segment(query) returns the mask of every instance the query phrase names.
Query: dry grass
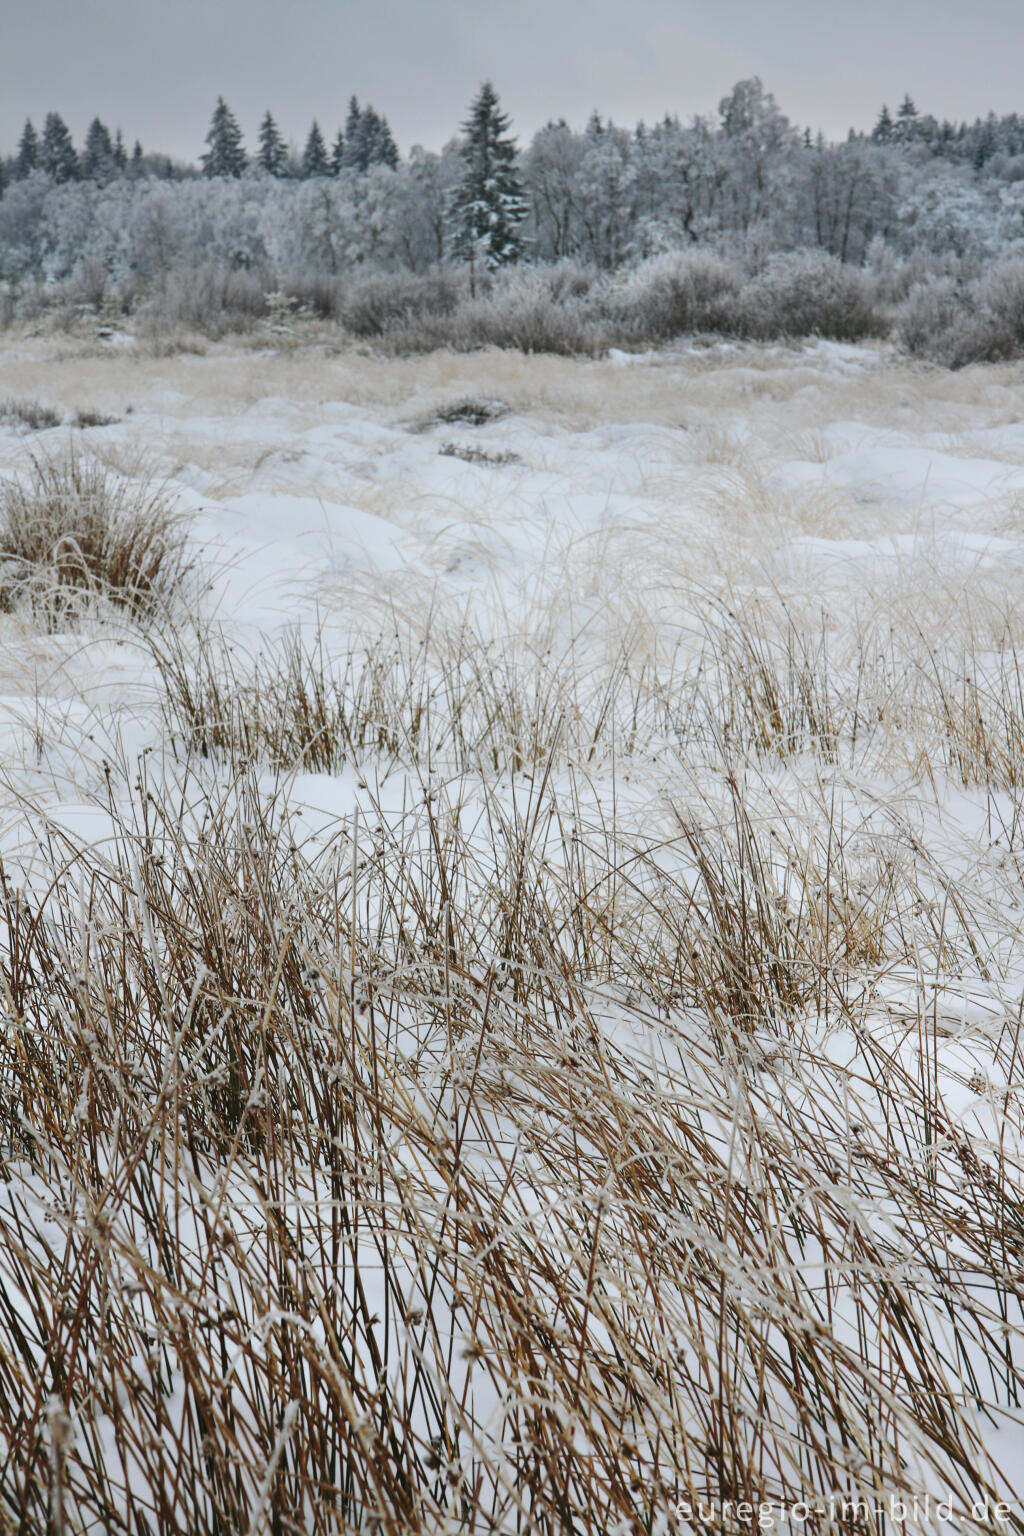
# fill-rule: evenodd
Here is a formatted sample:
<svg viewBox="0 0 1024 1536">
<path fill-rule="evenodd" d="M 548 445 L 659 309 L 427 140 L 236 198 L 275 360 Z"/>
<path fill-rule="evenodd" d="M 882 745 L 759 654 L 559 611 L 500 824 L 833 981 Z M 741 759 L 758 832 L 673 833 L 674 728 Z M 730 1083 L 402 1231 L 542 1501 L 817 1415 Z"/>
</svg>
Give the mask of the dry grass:
<svg viewBox="0 0 1024 1536">
<path fill-rule="evenodd" d="M 143 604 L 135 662 L 147 681 L 67 787 L 42 743 L 35 777 L 4 760 L 0 945 L 0 1529 L 20 1533 L 484 1533 L 587 1536 L 753 1527 L 888 1536 L 890 1498 L 951 1497 L 961 1531 L 991 1529 L 971 1503 L 1019 1496 L 1024 1270 L 1020 993 L 1024 872 L 1022 634 L 1011 570 L 942 571 L 926 563 L 840 591 L 775 587 L 755 558 L 828 510 L 772 483 L 773 453 L 825 464 L 827 419 L 895 408 L 910 376 L 828 380 L 806 397 L 776 360 L 684 361 L 629 373 L 548 359 L 433 359 L 394 365 L 230 356 L 133 362 L 133 395 L 172 381 L 233 414 L 295 379 L 314 423 L 319 400 L 374 397 L 395 426 L 459 401 L 501 399 L 541 424 L 689 420 L 694 430 L 636 433 L 621 483 L 669 510 L 542 551 L 517 608 L 419 601 L 391 609 L 373 577 L 357 594 L 363 639 L 342 645 L 327 623 L 260 637 L 168 603 Z M 19 686 L 74 703 L 72 640 L 35 630 Z M 1012 416 L 1003 383 L 959 377 L 956 395 L 922 393 L 907 416 Z M 215 448 L 224 482 L 246 482 L 251 442 Z M 394 482 L 367 477 L 367 505 L 398 506 Z M 701 391 L 750 413 L 742 438 Z M 437 464 L 435 446 L 395 432 L 394 443 Z M 1024 1531 L 1018 1502 L 999 1529 Z"/>
<path fill-rule="evenodd" d="M 41 1532 L 58 1500 L 69 1528 L 207 1532 L 258 1528 L 603 1532 L 663 1525 L 675 1503 L 856 1499 L 950 1488 L 959 1506 L 1001 1487 L 982 1450 L 976 1404 L 1015 1408 L 1022 1383 L 1009 1341 L 1019 1324 L 1018 1109 L 1009 1097 L 998 1165 L 944 1108 L 930 1042 L 920 1061 L 866 1028 L 838 979 L 865 954 L 807 943 L 828 929 L 828 905 L 810 910 L 811 866 L 783 893 L 800 920 L 788 922 L 738 790 L 728 837 L 684 822 L 675 843 L 699 879 L 664 879 L 664 851 L 618 846 L 542 782 L 475 807 L 437 782 L 400 820 L 346 821 L 320 851 L 303 843 L 286 806 L 247 773 L 220 791 L 187 773 L 172 796 L 143 776 L 102 853 L 46 833 L 55 882 L 48 895 L 7 886 L 5 955 L 3 1284 L 7 1354 L 0 1397 L 7 1511 Z M 815 1054 L 795 1020 L 817 986 L 859 1042 L 843 1073 L 820 1069 L 813 1100 L 798 1087 Z M 1016 1062 L 1020 1025 L 1009 1022 L 999 1057 Z M 545 834 L 552 813 L 570 844 Z"/>
<path fill-rule="evenodd" d="M 189 569 L 182 520 L 164 494 L 144 481 L 112 475 L 106 466 L 72 446 L 48 457 L 31 456 L 28 484 L 11 479 L 0 484 L 0 603 L 8 610 L 25 602 L 53 628 L 66 624 L 90 601 L 105 599 L 139 617 L 153 614 L 180 590 Z"/>
<path fill-rule="evenodd" d="M 9 398 L 0 402 L 0 425 L 24 428 L 31 432 L 44 430 L 61 425 L 61 417 L 59 412 L 34 400 Z"/>
</svg>

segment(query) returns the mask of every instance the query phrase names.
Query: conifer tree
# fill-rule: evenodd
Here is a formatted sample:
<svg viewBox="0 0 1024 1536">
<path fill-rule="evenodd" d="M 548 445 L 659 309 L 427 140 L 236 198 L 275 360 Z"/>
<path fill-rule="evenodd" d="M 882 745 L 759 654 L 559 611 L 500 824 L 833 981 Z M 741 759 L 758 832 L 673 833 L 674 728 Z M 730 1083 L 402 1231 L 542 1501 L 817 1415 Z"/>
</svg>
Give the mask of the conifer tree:
<svg viewBox="0 0 1024 1536">
<path fill-rule="evenodd" d="M 39 151 L 39 165 L 58 185 L 77 179 L 80 173 L 79 161 L 67 126 L 59 114 L 52 112 L 46 116 Z"/>
<path fill-rule="evenodd" d="M 238 123 L 222 97 L 218 98 L 206 139 L 209 149 L 201 157 L 204 175 L 208 177 L 240 177 L 246 169 L 246 156 Z"/>
<path fill-rule="evenodd" d="M 103 182 L 110 180 L 115 172 L 114 146 L 108 130 L 97 116 L 92 121 L 88 129 L 81 159 L 81 168 L 83 177 L 88 180 Z"/>
<path fill-rule="evenodd" d="M 14 165 L 14 175 L 16 179 L 23 179 L 39 166 L 39 142 L 37 133 L 31 120 L 26 120 L 20 139 Z"/>
<path fill-rule="evenodd" d="M 343 168 L 363 171 L 367 168 L 365 163 L 361 163 L 363 148 L 362 113 L 355 95 L 350 98 L 344 131 Z"/>
<path fill-rule="evenodd" d="M 877 142 L 885 143 L 891 141 L 893 134 L 893 121 L 888 106 L 883 104 L 872 133 L 872 138 Z"/>
<path fill-rule="evenodd" d="M 331 153 L 331 175 L 337 178 L 344 166 L 345 141 L 344 134 L 339 130 L 335 138 Z"/>
<path fill-rule="evenodd" d="M 471 107 L 469 119 L 462 125 L 466 138 L 461 147 L 462 176 L 455 189 L 449 209 L 450 249 L 455 256 L 473 262 L 479 258 L 489 270 L 516 261 L 523 250 L 519 230 L 527 209 L 516 164 L 517 151 L 515 139 L 509 135 L 509 117 L 500 111 L 497 95 L 491 83 L 485 81 Z"/>
<path fill-rule="evenodd" d="M 272 114 L 268 109 L 261 123 L 259 131 L 259 149 L 257 155 L 257 163 L 262 171 L 276 177 L 285 177 L 288 173 L 288 156 L 287 149 Z"/>
<path fill-rule="evenodd" d="M 127 165 L 127 154 L 121 129 L 117 128 L 115 135 L 113 147 L 113 155 L 115 167 L 119 173 L 123 173 Z"/>
<path fill-rule="evenodd" d="M 392 169 L 397 169 L 399 159 L 398 152 L 386 118 L 377 114 L 371 106 L 363 115 L 362 127 L 363 145 L 363 155 L 366 170 L 375 165 L 385 165 Z"/>
<path fill-rule="evenodd" d="M 301 176 L 305 179 L 329 176 L 331 167 L 322 133 L 316 120 L 314 120 L 307 138 L 301 161 Z"/>
<path fill-rule="evenodd" d="M 398 168 L 400 158 L 397 146 L 386 117 L 379 118 L 380 130 L 378 143 L 379 147 L 379 163 L 383 164 L 394 170 Z"/>
<path fill-rule="evenodd" d="M 342 166 L 364 173 L 375 165 L 385 165 L 392 169 L 398 168 L 399 153 L 386 118 L 376 112 L 371 105 L 361 109 L 354 95 L 350 100 L 343 138 Z"/>
<path fill-rule="evenodd" d="M 906 94 L 897 112 L 897 117 L 894 126 L 894 137 L 905 142 L 914 137 L 918 122 L 918 111 L 910 95 Z"/>
</svg>

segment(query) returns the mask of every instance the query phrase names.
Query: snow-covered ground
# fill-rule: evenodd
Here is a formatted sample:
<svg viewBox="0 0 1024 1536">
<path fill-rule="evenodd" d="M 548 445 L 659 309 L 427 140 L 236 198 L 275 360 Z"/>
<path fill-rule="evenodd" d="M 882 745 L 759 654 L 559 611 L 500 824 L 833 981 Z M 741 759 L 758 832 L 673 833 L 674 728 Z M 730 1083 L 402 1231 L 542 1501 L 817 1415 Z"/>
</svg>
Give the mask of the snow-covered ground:
<svg viewBox="0 0 1024 1536">
<path fill-rule="evenodd" d="M 972 1501 L 1021 1496 L 1021 1022 L 1024 1003 L 1024 369 L 924 370 L 863 346 L 711 347 L 589 362 L 493 353 L 403 360 L 224 344 L 176 357 L 22 337 L 0 352 L 3 393 L 119 418 L 73 437 L 118 473 L 157 481 L 188 517 L 196 574 L 177 611 L 148 628 L 99 612 L 49 635 L 23 611 L 0 615 L 0 843 L 10 884 L 39 926 L 8 915 L 6 1093 L 21 1094 L 0 1213 L 17 1256 L 0 1260 L 8 1295 L 2 1354 L 26 1331 L 15 1402 L 36 1373 L 64 1407 L 27 1409 L 43 1449 L 10 1507 L 51 1467 L 68 1406 L 67 1493 L 88 1530 L 117 1498 L 152 1522 L 159 1415 L 131 1442 L 130 1361 L 72 1392 L 59 1323 L 103 1270 L 125 1324 L 164 1338 L 168 1421 L 204 1471 L 191 1529 L 208 1530 L 216 1497 L 253 1531 L 276 1499 L 310 1530 L 358 1524 L 336 1488 L 331 1527 L 290 1435 L 303 1401 L 372 1425 L 384 1377 L 411 1433 L 441 1444 L 406 1486 L 356 1475 L 346 1494 L 394 1529 L 456 1529 L 482 1485 L 476 1529 L 511 1529 L 562 1489 L 580 1530 L 664 1528 L 683 1498 L 950 1497 L 967 1529 Z M 368 1301 L 338 1278 L 337 1170 L 283 1133 L 274 1180 L 260 1137 L 151 1175 L 176 1228 L 167 1263 L 133 1180 L 160 1137 L 89 1120 L 101 1070 L 67 1044 L 73 987 L 47 1002 L 44 945 L 90 975 L 87 934 L 122 923 L 144 936 L 124 978 L 166 968 L 156 1017 L 139 1001 L 82 1004 L 90 1030 L 137 1030 L 119 1082 L 144 1081 L 167 1137 L 166 1083 L 212 960 L 202 947 L 179 977 L 170 956 L 200 906 L 186 880 L 163 909 L 146 870 L 154 840 L 177 870 L 195 859 L 217 902 L 281 900 L 267 931 L 297 946 L 316 1030 L 361 1038 L 325 1079 L 337 1097 L 379 1048 L 388 1124 L 364 1123 L 380 1194 L 362 1187 L 367 1235 L 343 1238 L 363 1260 Z M 52 1023 L 79 1110 L 58 1136 L 19 1076 L 23 1033 L 43 1049 Z M 272 1217 L 292 1203 L 321 1266 L 257 1285 Z M 0 431 L 0 473 L 30 476 L 29 455 L 61 450 L 71 427 Z M 221 740 L 205 742 L 179 683 L 218 671 Z M 328 688 L 316 753 L 293 751 L 297 689 Z M 289 1051 L 249 1082 L 240 1124 L 274 1100 Z M 570 1461 L 554 1473 L 532 1413 L 559 1425 Z M 204 1372 L 227 1403 L 216 1430 L 196 1405 Z M 345 1314 L 354 1383 L 331 1395 Z M 211 1270 L 209 1210 L 235 1226 Z M 204 1051 L 237 999 L 223 975 Z M 275 1350 L 312 1371 L 302 1391 L 269 1361 Z M 233 852 L 205 865 L 209 825 Z M 410 1198 L 422 1230 L 385 1218 Z M 231 863 L 255 824 L 263 854 Z M 111 1483 L 97 1492 L 81 1468 L 103 1464 Z M 415 1372 L 452 1393 L 443 1412 Z M 274 991 L 246 1002 L 272 1015 Z M 353 1429 L 348 1454 L 372 1454 Z"/>
</svg>

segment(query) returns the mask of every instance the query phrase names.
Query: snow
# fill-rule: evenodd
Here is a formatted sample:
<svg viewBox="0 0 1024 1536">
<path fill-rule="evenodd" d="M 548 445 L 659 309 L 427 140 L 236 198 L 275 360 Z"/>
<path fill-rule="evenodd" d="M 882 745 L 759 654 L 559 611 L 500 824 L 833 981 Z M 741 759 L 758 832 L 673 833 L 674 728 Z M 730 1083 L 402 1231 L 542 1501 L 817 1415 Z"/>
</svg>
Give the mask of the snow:
<svg viewBox="0 0 1024 1536">
<path fill-rule="evenodd" d="M 474 665 L 461 696 L 465 722 L 504 678 L 526 714 L 562 685 L 584 716 L 625 656 L 635 677 L 663 679 L 651 703 L 636 684 L 636 723 L 624 709 L 612 748 L 550 755 L 550 762 L 460 766 L 451 740 L 428 742 L 420 762 L 371 751 L 331 773 L 261 768 L 263 790 L 285 783 L 294 837 L 308 855 L 351 856 L 354 833 L 432 852 L 418 811 L 428 802 L 460 825 L 459 879 L 494 859 L 494 825 L 533 815 L 534 857 L 564 871 L 566 827 L 538 821 L 543 783 L 576 829 L 654 850 L 617 895 L 640 933 L 662 878 L 680 908 L 701 886 L 678 833 L 683 816 L 730 835 L 730 763 L 771 856 L 780 912 L 812 899 L 826 805 L 865 910 L 878 903 L 895 949 L 898 922 L 911 926 L 917 957 L 854 956 L 844 998 L 803 1002 L 789 1039 L 760 1029 L 744 1066 L 758 1089 L 707 1103 L 704 1128 L 750 1191 L 767 1178 L 752 1125 L 776 1113 L 827 1128 L 859 1122 L 881 1141 L 889 1134 L 866 1054 L 931 1087 L 945 1114 L 987 1155 L 1004 1137 L 1017 1154 L 1019 1107 L 1004 1040 L 1024 997 L 1018 784 L 965 782 L 946 751 L 948 726 L 927 688 L 929 661 L 963 682 L 967 646 L 982 685 L 998 694 L 1024 559 L 1024 380 L 1005 376 L 990 397 L 968 381 L 931 396 L 878 350 L 820 342 L 800 348 L 705 348 L 571 364 L 545 359 L 395 362 L 393 376 L 317 356 L 291 394 L 281 358 L 221 348 L 188 362 L 102 356 L 91 365 L 103 397 L 130 389 L 136 408 L 110 434 L 123 464 L 145 446 L 190 521 L 205 588 L 196 598 L 241 662 L 300 633 L 321 640 L 334 665 L 381 639 L 415 649 L 427 631 L 452 648 L 470 632 Z M 45 880 L 48 840 L 109 856 L 116 833 L 106 774 L 115 762 L 125 804 L 134 773 L 179 773 L 154 659 L 128 625 L 98 619 L 84 633 L 43 635 L 15 615 L 0 615 L 1 849 L 13 873 L 37 890 Z M 772 757 L 697 730 L 707 700 L 729 715 L 724 659 L 732 618 L 749 619 L 762 603 L 775 621 L 764 650 L 778 657 L 791 619 L 847 678 L 861 646 L 882 657 L 854 739 L 845 719 L 833 759 L 801 740 Z M 605 1044 L 638 1075 L 621 1093 L 647 1104 L 681 1041 L 695 1041 L 691 1104 L 701 1105 L 706 1022 L 694 1008 L 663 1016 L 622 982 L 607 986 L 595 1011 Z M 459 1111 L 452 1059 L 415 1017 L 395 1024 L 409 1044 L 408 1098 L 427 1115 Z M 869 1227 L 891 1223 L 894 1254 L 907 1246 L 890 1202 L 854 1193 L 850 1132 L 816 1191 Z M 465 394 L 466 372 L 482 397 L 507 399 L 510 414 L 479 427 L 440 424 L 421 431 L 423 397 Z M 491 1131 L 532 1158 L 562 1111 L 534 1101 L 529 1122 L 493 1116 Z M 497 1054 L 479 1067 L 527 1105 L 537 1096 L 528 1065 L 502 1066 Z M 1021 1423 L 1003 1409 L 984 1441 L 1011 1468 L 1023 1444 Z M 549 1208 L 524 1189 L 522 1226 L 561 1242 L 557 1200 Z M 239 1176 L 230 1193 L 230 1220 L 241 1234 L 266 1204 Z M 469 463 L 438 451 L 445 445 L 517 455 L 517 463 Z M 59 366 L 40 347 L 8 362 L 60 382 Z M 466 1159 L 484 1185 L 492 1176 L 485 1139 L 466 1136 Z M 0 471 L 24 472 L 24 440 L 1 434 Z M 808 1244 L 805 1281 L 824 1290 L 827 1261 Z M 856 1323 L 837 1304 L 836 1335 L 856 1341 Z M 482 880 L 466 906 L 482 913 L 495 896 Z M 740 1287 L 752 1307 L 763 1277 L 748 1274 Z M 417 672 L 410 665 L 404 706 L 412 708 Z M 971 919 L 957 915 L 961 892 L 970 891 Z M 922 916 L 940 913 L 939 940 Z M 481 1418 L 495 1406 L 481 1387 Z M 328 1192 L 300 1191 L 309 1206 Z"/>
</svg>

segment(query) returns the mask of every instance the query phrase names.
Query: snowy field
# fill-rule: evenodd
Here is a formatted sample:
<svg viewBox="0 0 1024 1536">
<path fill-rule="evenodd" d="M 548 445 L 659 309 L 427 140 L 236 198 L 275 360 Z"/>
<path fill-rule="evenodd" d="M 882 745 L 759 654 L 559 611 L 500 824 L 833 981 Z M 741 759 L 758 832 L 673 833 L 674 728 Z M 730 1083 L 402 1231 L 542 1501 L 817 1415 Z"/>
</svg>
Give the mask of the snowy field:
<svg viewBox="0 0 1024 1536">
<path fill-rule="evenodd" d="M 893 1530 L 901 1502 L 916 1529 L 1024 1531 L 1022 1022 L 1024 1006 L 1024 372 L 1018 364 L 944 373 L 860 345 L 724 346 L 584 362 L 497 352 L 391 360 L 304 347 L 229 344 L 160 359 L 124 344 L 8 337 L 0 354 L 0 394 L 56 409 L 62 426 L 0 425 L 0 473 L 32 489 L 32 454 L 99 458 L 110 480 L 152 487 L 185 516 L 190 572 L 158 608 L 135 616 L 98 594 L 69 610 L 21 596 L 0 613 L 0 783 L 5 1027 L 0 1042 L 0 1522 L 22 1532 L 652 1532 L 697 1529 Z M 84 410 L 113 419 L 85 430 L 69 425 Z"/>
</svg>

